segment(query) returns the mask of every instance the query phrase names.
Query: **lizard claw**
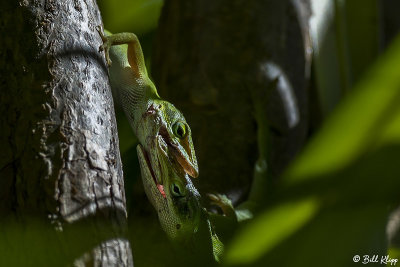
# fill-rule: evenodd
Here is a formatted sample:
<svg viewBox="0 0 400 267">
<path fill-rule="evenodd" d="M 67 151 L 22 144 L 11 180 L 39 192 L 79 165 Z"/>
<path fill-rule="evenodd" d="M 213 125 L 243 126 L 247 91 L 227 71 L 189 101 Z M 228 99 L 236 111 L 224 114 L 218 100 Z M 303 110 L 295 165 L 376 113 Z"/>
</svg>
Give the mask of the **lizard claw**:
<svg viewBox="0 0 400 267">
<path fill-rule="evenodd" d="M 103 43 L 99 48 L 99 52 L 100 52 L 104 51 L 106 60 L 108 67 L 110 67 L 112 63 L 112 62 L 109 56 L 109 50 L 111 46 L 110 42 L 107 36 L 104 35 L 102 30 L 101 29 L 100 25 L 99 25 L 95 27 L 100 36 L 103 42 Z"/>
<path fill-rule="evenodd" d="M 97 28 L 96 29 L 100 36 L 103 41 L 104 42 L 108 41 L 107 40 L 107 37 L 104 35 L 102 29 L 101 31 L 101 26 L 99 25 L 95 27 Z"/>
</svg>

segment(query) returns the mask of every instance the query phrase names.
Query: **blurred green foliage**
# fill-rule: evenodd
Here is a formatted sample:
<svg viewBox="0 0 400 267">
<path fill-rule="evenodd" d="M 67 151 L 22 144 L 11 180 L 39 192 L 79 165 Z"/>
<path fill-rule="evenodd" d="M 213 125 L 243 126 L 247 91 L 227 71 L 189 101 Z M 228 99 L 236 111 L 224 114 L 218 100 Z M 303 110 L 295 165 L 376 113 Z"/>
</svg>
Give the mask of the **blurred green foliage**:
<svg viewBox="0 0 400 267">
<path fill-rule="evenodd" d="M 98 1 L 105 27 L 112 32 L 133 32 L 139 35 L 142 35 L 154 30 L 157 26 L 158 20 L 163 2 L 163 0 L 117 0 L 113 1 Z"/>
<path fill-rule="evenodd" d="M 400 55 L 399 42 L 397 41 L 380 59 L 358 84 L 353 90 L 342 102 L 322 128 L 319 133 L 309 144 L 306 150 L 293 167 L 291 172 L 296 173 L 291 175 L 297 179 L 306 177 L 315 176 L 334 171 L 352 163 L 355 159 L 366 152 L 376 148 L 378 140 L 382 146 L 386 144 L 384 137 L 399 138 L 398 126 L 398 103 L 400 95 L 399 89 L 400 81 L 399 69 Z"/>
<path fill-rule="evenodd" d="M 314 216 L 319 204 L 316 199 L 306 199 L 304 200 L 296 200 L 295 202 L 285 203 L 281 203 L 267 212 L 261 214 L 237 235 L 226 255 L 226 263 L 231 264 L 243 264 L 251 262 L 273 249 L 278 244 L 300 229 L 302 226 Z"/>
</svg>

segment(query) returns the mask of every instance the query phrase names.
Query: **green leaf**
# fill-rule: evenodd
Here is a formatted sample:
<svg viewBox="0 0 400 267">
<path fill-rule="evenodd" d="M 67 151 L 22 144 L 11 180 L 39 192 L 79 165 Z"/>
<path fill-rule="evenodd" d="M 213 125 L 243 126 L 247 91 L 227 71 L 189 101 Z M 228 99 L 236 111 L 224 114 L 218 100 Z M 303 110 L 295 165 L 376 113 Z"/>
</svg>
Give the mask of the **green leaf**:
<svg viewBox="0 0 400 267">
<path fill-rule="evenodd" d="M 290 169 L 287 175 L 287 181 L 290 183 L 296 183 L 306 179 L 316 177 L 342 169 L 349 165 L 358 157 L 370 149 L 378 139 L 386 125 L 391 124 L 391 121 L 398 116 L 398 103 L 400 103 L 400 77 L 399 73 L 400 61 L 400 38 L 397 38 L 390 48 L 374 66 L 364 78 L 341 104 L 328 121 L 323 126 L 321 130 L 314 138 L 297 161 Z M 399 125 L 395 124 L 387 131 L 392 132 L 397 130 Z"/>
<path fill-rule="evenodd" d="M 259 258 L 299 229 L 307 222 L 311 219 L 318 209 L 318 203 L 316 199 L 306 199 L 296 202 L 283 203 L 259 215 L 257 219 L 248 224 L 234 239 L 227 251 L 225 261 L 228 264 L 243 264 L 251 262 Z"/>
</svg>

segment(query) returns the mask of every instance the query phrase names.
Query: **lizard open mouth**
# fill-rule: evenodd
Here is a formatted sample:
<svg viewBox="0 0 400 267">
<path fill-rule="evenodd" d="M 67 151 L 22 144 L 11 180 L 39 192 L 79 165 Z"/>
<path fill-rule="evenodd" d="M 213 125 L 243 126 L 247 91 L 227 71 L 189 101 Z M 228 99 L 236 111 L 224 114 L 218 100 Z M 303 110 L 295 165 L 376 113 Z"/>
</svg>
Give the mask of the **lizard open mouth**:
<svg viewBox="0 0 400 267">
<path fill-rule="evenodd" d="M 155 184 L 161 195 L 165 198 L 166 198 L 166 193 L 165 193 L 163 185 L 161 184 L 157 181 L 155 173 L 152 167 L 152 165 L 148 154 L 142 146 L 140 146 L 140 148 L 143 154 L 144 158 L 146 162 L 147 168 L 149 170 L 153 180 Z M 158 166 L 160 169 L 161 172 L 161 168 L 160 163 L 157 159 Z"/>
</svg>

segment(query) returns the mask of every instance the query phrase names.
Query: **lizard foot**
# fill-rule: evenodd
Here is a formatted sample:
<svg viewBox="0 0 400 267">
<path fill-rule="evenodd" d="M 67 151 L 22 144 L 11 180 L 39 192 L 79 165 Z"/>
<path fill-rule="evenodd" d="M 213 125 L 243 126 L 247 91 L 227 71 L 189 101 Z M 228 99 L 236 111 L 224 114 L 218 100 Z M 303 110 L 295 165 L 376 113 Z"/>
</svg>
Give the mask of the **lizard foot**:
<svg viewBox="0 0 400 267">
<path fill-rule="evenodd" d="M 112 62 L 109 56 L 109 51 L 111 47 L 111 42 L 108 37 L 104 35 L 103 30 L 102 32 L 101 28 L 100 25 L 96 26 L 96 29 L 100 36 L 103 42 L 103 43 L 99 48 L 99 52 L 103 51 L 105 52 L 105 56 L 107 64 L 110 67 L 112 63 Z"/>
<path fill-rule="evenodd" d="M 221 208 L 221 209 L 225 216 L 233 218 L 236 218 L 236 215 L 235 210 L 230 199 L 225 195 L 216 193 L 217 194 L 207 194 L 207 195 L 211 202 L 211 204 L 215 205 Z"/>
</svg>

